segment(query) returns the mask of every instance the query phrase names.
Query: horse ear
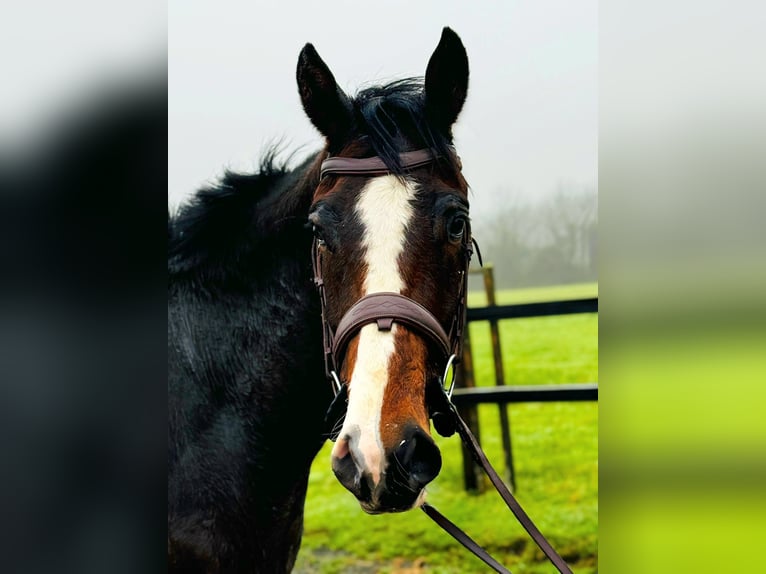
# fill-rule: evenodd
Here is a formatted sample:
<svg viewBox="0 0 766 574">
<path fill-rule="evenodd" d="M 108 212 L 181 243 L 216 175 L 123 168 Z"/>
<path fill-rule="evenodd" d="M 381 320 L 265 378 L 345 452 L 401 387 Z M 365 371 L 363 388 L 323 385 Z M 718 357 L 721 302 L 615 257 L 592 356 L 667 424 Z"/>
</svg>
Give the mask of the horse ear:
<svg viewBox="0 0 766 574">
<path fill-rule="evenodd" d="M 345 137 L 350 130 L 352 122 L 352 104 L 348 97 L 338 86 L 333 75 L 325 63 L 320 57 L 312 44 L 306 43 L 299 56 L 297 68 L 297 81 L 302 104 L 306 113 L 316 128 L 331 142 L 336 142 Z"/>
<path fill-rule="evenodd" d="M 461 111 L 467 95 L 469 70 L 467 54 L 460 38 L 452 29 L 445 27 L 442 32 L 440 41 L 429 61 L 426 72 L 425 81 L 425 92 L 426 110 L 432 120 L 442 129 L 448 132 Z"/>
</svg>

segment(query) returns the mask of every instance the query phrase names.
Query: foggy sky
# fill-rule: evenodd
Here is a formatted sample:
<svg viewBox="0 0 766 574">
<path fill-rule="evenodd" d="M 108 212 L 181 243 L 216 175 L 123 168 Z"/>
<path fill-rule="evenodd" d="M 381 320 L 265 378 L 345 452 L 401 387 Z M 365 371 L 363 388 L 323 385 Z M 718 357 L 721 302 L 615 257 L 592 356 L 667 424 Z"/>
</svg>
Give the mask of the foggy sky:
<svg viewBox="0 0 766 574">
<path fill-rule="evenodd" d="M 422 74 L 446 24 L 459 33 L 468 52 L 471 73 L 467 103 L 454 129 L 456 146 L 463 161 L 465 175 L 474 192 L 471 198 L 474 214 L 490 213 L 499 203 L 550 194 L 558 184 L 597 185 L 597 108 L 598 70 L 597 3 L 593 0 L 581 2 L 396 2 L 369 4 L 357 2 L 283 2 L 264 5 L 251 1 L 196 3 L 172 0 L 169 5 L 168 195 L 171 204 L 222 173 L 224 167 L 253 171 L 266 144 L 282 139 L 301 158 L 320 147 L 321 139 L 302 111 L 294 80 L 298 52 L 307 41 L 313 43 L 343 89 L 352 94 L 366 83 Z"/>
</svg>

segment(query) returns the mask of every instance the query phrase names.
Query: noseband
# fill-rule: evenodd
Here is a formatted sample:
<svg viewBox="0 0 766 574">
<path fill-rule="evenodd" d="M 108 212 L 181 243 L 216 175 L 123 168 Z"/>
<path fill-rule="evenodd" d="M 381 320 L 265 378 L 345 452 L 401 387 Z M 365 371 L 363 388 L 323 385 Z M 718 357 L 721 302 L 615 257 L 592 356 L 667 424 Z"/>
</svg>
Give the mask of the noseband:
<svg viewBox="0 0 766 574">
<path fill-rule="evenodd" d="M 489 462 L 469 428 L 459 415 L 451 400 L 454 383 L 454 368 L 451 383 L 445 388 L 449 368 L 462 358 L 462 342 L 466 316 L 467 275 L 474 245 L 481 264 L 481 256 L 477 245 L 471 237 L 469 226 L 463 238 L 463 251 L 465 259 L 458 288 L 458 305 L 448 333 L 432 313 L 416 301 L 397 293 L 375 293 L 362 297 L 345 313 L 334 332 L 327 320 L 325 291 L 322 270 L 322 256 L 317 238 L 312 245 L 312 259 L 315 285 L 319 291 L 323 332 L 325 372 L 335 395 L 326 416 L 328 435 L 332 440 L 338 439 L 339 427 L 338 422 L 345 412 L 347 399 L 347 386 L 341 383 L 337 371 L 351 339 L 366 325 L 374 323 L 380 331 L 390 331 L 394 323 L 403 325 L 417 333 L 436 351 L 446 366 L 442 379 L 426 384 L 426 400 L 435 430 L 447 438 L 457 431 L 467 448 L 482 467 L 506 504 L 544 553 L 562 574 L 572 574 L 570 569 L 523 510 Z M 320 179 L 330 174 L 352 176 L 386 175 L 391 173 L 380 157 L 352 158 L 330 157 L 321 162 Z M 512 574 L 466 534 L 429 504 L 423 503 L 422 510 L 441 527 L 488 565 L 501 574 Z M 440 156 L 429 148 L 398 154 L 402 170 L 410 170 L 430 164 Z M 453 149 L 449 147 L 460 169 L 460 161 Z"/>
</svg>

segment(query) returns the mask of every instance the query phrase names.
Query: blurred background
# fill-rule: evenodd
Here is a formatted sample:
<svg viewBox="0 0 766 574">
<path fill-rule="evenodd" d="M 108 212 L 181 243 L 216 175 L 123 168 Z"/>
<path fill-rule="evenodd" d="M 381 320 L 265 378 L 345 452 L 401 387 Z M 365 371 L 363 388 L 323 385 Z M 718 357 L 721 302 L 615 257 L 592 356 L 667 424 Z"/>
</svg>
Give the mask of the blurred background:
<svg viewBox="0 0 766 574">
<path fill-rule="evenodd" d="M 166 400 L 166 157 L 167 129 L 166 6 L 142 0 L 127 3 L 74 0 L 70 2 L 6 2 L 0 22 L 0 358 L 0 546 L 4 572 L 102 572 L 125 573 L 164 568 Z"/>
</svg>

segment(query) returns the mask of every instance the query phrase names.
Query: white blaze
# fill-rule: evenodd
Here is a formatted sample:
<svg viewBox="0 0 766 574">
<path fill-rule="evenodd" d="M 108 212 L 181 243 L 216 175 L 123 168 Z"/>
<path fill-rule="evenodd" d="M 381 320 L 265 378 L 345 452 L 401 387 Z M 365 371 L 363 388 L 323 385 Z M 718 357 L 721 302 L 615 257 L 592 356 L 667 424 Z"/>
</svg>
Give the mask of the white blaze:
<svg viewBox="0 0 766 574">
<path fill-rule="evenodd" d="M 417 187 L 412 183 L 405 183 L 393 176 L 387 175 L 372 179 L 362 191 L 356 208 L 357 214 L 364 227 L 363 243 L 367 270 L 363 288 L 365 295 L 378 292 L 401 292 L 404 286 L 403 280 L 399 271 L 398 259 L 404 247 L 406 229 L 413 214 L 412 201 L 415 197 Z M 374 323 L 361 328 L 355 365 L 351 375 L 349 404 L 343 428 L 340 434 L 342 438 L 348 428 L 359 427 L 358 443 L 349 445 L 364 466 L 372 475 L 375 484 L 379 483 L 385 460 L 383 447 L 380 435 L 380 420 L 384 393 L 388 378 L 388 362 L 394 351 L 395 324 L 390 332 L 380 331 Z"/>
</svg>

